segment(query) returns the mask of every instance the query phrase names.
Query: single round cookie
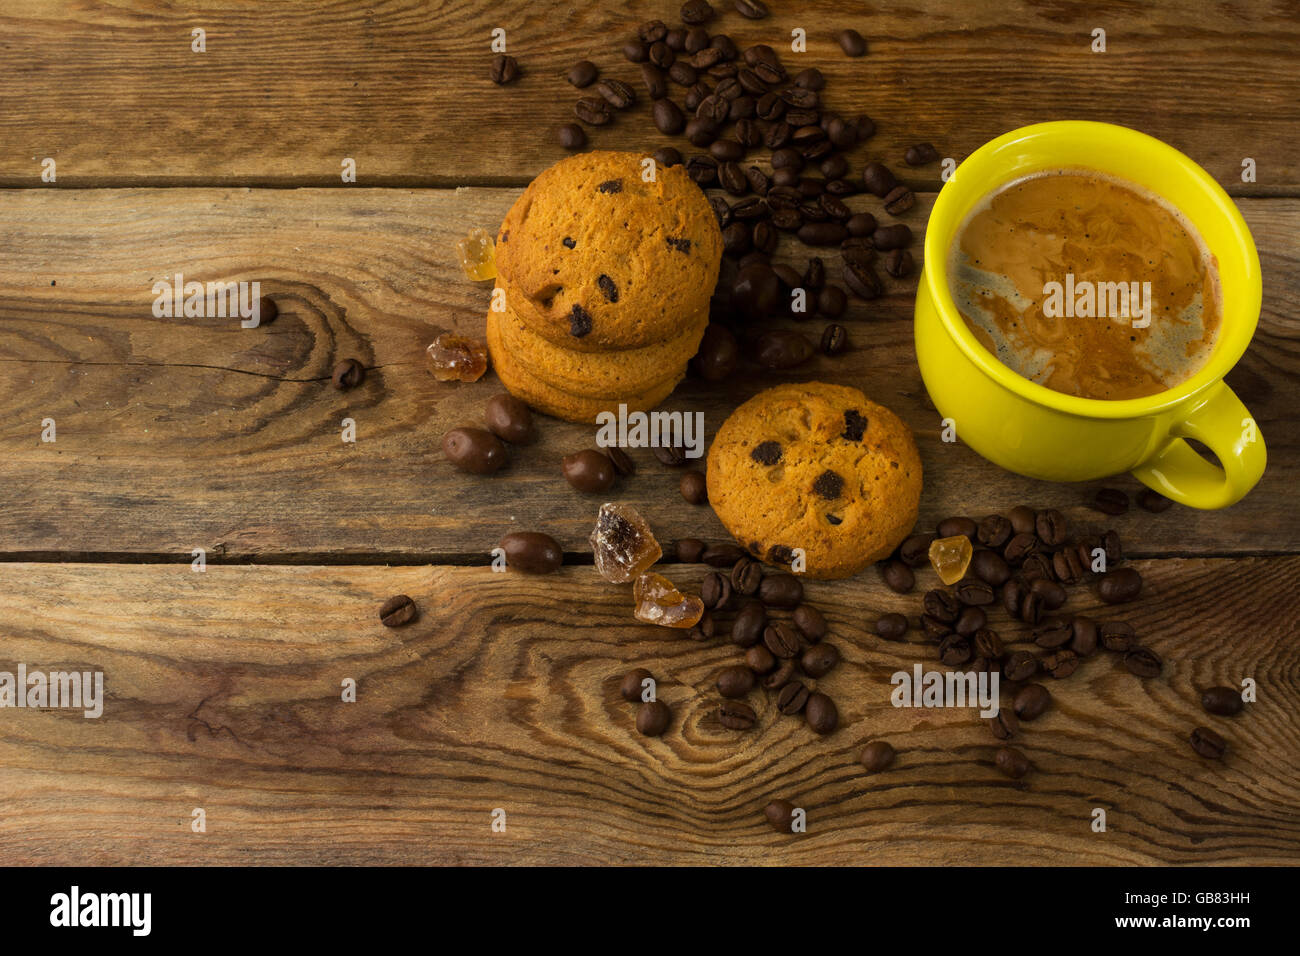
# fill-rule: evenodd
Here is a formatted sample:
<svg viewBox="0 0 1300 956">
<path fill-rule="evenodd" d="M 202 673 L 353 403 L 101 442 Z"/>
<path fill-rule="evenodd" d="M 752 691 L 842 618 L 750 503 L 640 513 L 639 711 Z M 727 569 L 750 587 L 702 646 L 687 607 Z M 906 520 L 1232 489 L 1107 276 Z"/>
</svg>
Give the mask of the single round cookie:
<svg viewBox="0 0 1300 956">
<path fill-rule="evenodd" d="M 489 312 L 486 325 L 486 335 L 489 352 L 499 379 L 509 392 L 536 410 L 569 421 L 594 424 L 599 413 L 607 411 L 617 413 L 619 403 L 627 404 L 627 411 L 647 411 L 662 402 L 673 390 L 686 373 L 685 365 L 677 369 L 666 378 L 641 391 L 614 397 L 602 398 L 568 392 L 541 380 L 512 352 L 504 346 L 501 336 L 501 313 Z"/>
<path fill-rule="evenodd" d="M 803 550 L 809 578 L 840 578 L 850 576 L 890 554 L 915 526 L 922 484 L 921 462 L 910 430 L 895 414 L 851 387 L 812 382 L 782 385 L 763 391 L 739 407 L 721 426 L 710 449 L 707 465 L 708 500 L 724 525 L 751 554 L 767 562 L 789 568 L 798 548 Z"/>
<path fill-rule="evenodd" d="M 505 350 L 540 380 L 563 390 L 595 398 L 612 397 L 647 391 L 686 365 L 695 354 L 709 320 L 708 311 L 701 312 L 686 330 L 667 342 L 631 349 L 603 352 L 582 352 L 560 347 L 533 332 L 508 307 L 498 318 L 499 335 Z"/>
<path fill-rule="evenodd" d="M 570 156 L 541 173 L 514 204 L 501 225 L 495 248 L 497 272 L 517 300 L 508 303 L 517 316 L 539 335 L 560 346 L 581 351 L 637 348 L 672 339 L 682 334 L 708 304 L 717 281 L 723 241 L 717 219 L 702 190 L 686 174 L 683 167 L 657 167 L 655 182 L 642 180 L 642 153 L 597 151 Z"/>
</svg>

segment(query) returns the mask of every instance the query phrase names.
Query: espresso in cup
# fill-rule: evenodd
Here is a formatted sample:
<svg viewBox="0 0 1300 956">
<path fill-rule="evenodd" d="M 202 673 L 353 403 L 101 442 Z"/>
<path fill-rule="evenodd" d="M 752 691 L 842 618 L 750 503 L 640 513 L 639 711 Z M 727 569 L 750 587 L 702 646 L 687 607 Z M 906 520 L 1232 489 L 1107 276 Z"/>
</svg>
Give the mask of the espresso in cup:
<svg viewBox="0 0 1300 956">
<path fill-rule="evenodd" d="M 1171 389 L 1196 373 L 1211 357 L 1221 324 L 1222 308 L 1216 261 L 1193 226 L 1175 208 L 1145 188 L 1089 169 L 1062 169 L 1018 179 L 986 197 L 967 215 L 949 249 L 948 283 L 958 311 L 981 344 L 1003 364 L 1025 378 L 1061 393 L 1092 399 L 1117 400 L 1149 396 Z"/>
</svg>

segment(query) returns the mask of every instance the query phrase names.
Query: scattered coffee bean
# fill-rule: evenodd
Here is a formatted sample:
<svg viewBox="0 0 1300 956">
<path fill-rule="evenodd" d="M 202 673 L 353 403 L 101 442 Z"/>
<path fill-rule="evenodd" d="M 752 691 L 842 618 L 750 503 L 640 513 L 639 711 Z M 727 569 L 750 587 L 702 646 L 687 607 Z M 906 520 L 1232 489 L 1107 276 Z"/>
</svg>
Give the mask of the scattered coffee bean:
<svg viewBox="0 0 1300 956">
<path fill-rule="evenodd" d="M 675 547 L 677 560 L 684 563 L 699 563 L 702 559 L 707 544 L 701 540 L 694 538 L 684 538 L 677 541 Z"/>
<path fill-rule="evenodd" d="M 987 625 L 987 615 L 981 607 L 969 606 L 962 610 L 953 626 L 953 630 L 960 635 L 968 638 L 974 635 Z"/>
<path fill-rule="evenodd" d="M 1005 545 L 1012 535 L 1013 531 L 1010 521 L 1005 517 L 995 514 L 986 517 L 980 521 L 977 527 L 976 537 L 979 543 L 991 548 L 1000 548 Z"/>
<path fill-rule="evenodd" d="M 929 561 L 928 552 L 930 547 L 936 536 L 932 534 L 914 534 L 905 539 L 898 549 L 898 558 L 905 564 L 914 569 L 928 565 Z"/>
<path fill-rule="evenodd" d="M 364 380 L 366 372 L 365 367 L 355 359 L 350 358 L 341 361 L 335 366 L 332 376 L 332 383 L 335 388 L 341 390 L 347 390 L 360 386 Z"/>
<path fill-rule="evenodd" d="M 898 185 L 893 173 L 881 163 L 871 163 L 864 167 L 862 178 L 865 189 L 878 197 L 883 198 Z"/>
<path fill-rule="evenodd" d="M 777 832 L 787 834 L 791 833 L 797 807 L 786 800 L 779 799 L 771 801 L 764 809 L 764 816 L 769 825 Z M 740 0 L 736 0 L 739 6 Z"/>
<path fill-rule="evenodd" d="M 1151 513 L 1160 513 L 1169 509 L 1173 504 L 1172 500 L 1151 489 L 1144 489 L 1137 494 L 1137 501 L 1140 507 Z"/>
<path fill-rule="evenodd" d="M 733 6 L 740 15 L 748 19 L 763 19 L 769 16 L 769 10 L 764 0 L 733 0 Z"/>
<path fill-rule="evenodd" d="M 1012 681 L 1027 681 L 1039 671 L 1039 660 L 1031 653 L 1027 651 L 1013 651 L 1008 656 L 1003 667 L 1003 674 L 1006 679 Z"/>
<path fill-rule="evenodd" d="M 795 664 L 793 660 L 783 660 L 778 663 L 777 668 L 765 677 L 762 682 L 764 689 L 772 691 L 778 691 L 787 684 L 796 679 Z"/>
<path fill-rule="evenodd" d="M 559 543 L 549 535 L 538 532 L 511 532 L 502 537 L 499 544 L 504 553 L 508 569 L 530 574 L 550 573 L 558 569 L 563 563 L 563 550 Z"/>
<path fill-rule="evenodd" d="M 938 651 L 941 662 L 950 667 L 959 667 L 972 660 L 973 654 L 969 641 L 962 636 L 955 633 L 947 634 L 941 641 Z"/>
<path fill-rule="evenodd" d="M 636 718 L 636 726 L 638 731 L 645 736 L 654 737 L 662 735 L 667 729 L 671 721 L 671 711 L 665 703 L 659 700 L 642 702 L 638 708 Z"/>
<path fill-rule="evenodd" d="M 703 562 L 711 567 L 718 568 L 730 568 L 742 558 L 746 556 L 746 552 L 734 543 L 709 544 L 702 558 Z"/>
<path fill-rule="evenodd" d="M 1017 715 L 1013 710 L 1005 707 L 1000 707 L 998 713 L 986 719 L 987 724 L 994 737 L 1001 740 L 1006 740 L 1015 736 L 1019 729 L 1019 723 Z"/>
<path fill-rule="evenodd" d="M 418 617 L 418 610 L 413 600 L 408 595 L 400 594 L 387 599 L 382 605 L 379 611 L 379 615 L 382 625 L 392 628 L 403 626 L 410 623 Z"/>
<path fill-rule="evenodd" d="M 950 624 L 956 621 L 961 609 L 961 604 L 954 595 L 945 590 L 936 588 L 926 592 L 923 598 L 924 612 L 939 621 Z"/>
<path fill-rule="evenodd" d="M 901 560 L 895 559 L 886 562 L 881 569 L 882 578 L 887 586 L 897 593 L 910 593 L 915 585 L 915 576 L 911 568 Z"/>
<path fill-rule="evenodd" d="M 1012 565 L 1021 564 L 1029 555 L 1037 550 L 1038 541 L 1035 535 L 1027 533 L 1016 533 L 1007 543 L 1003 551 L 1003 557 Z"/>
<path fill-rule="evenodd" d="M 1203 727 L 1197 727 L 1192 732 L 1189 739 L 1192 747 L 1199 755 L 1208 759 L 1222 759 L 1227 749 L 1227 745 L 1223 738 L 1213 730 Z"/>
<path fill-rule="evenodd" d="M 744 604 L 736 614 L 732 624 L 731 641 L 738 646 L 749 648 L 756 646 L 762 637 L 767 625 L 766 610 L 760 601 L 751 601 Z"/>
<path fill-rule="evenodd" d="M 777 697 L 777 707 L 780 713 L 787 716 L 795 715 L 803 711 L 810 696 L 810 692 L 805 685 L 798 681 L 791 681 L 780 688 Z"/>
<path fill-rule="evenodd" d="M 802 647 L 802 642 L 799 635 L 793 626 L 783 621 L 778 621 L 767 626 L 763 632 L 763 643 L 774 656 L 783 660 L 793 659 L 800 651 Z"/>
<path fill-rule="evenodd" d="M 517 61 L 513 56 L 498 54 L 492 60 L 490 74 L 492 82 L 498 85 L 506 85 L 516 80 L 521 72 Z"/>
<path fill-rule="evenodd" d="M 881 616 L 876 623 L 876 633 L 885 640 L 900 641 L 904 639 L 909 626 L 906 616 L 900 613 L 892 612 Z"/>
<path fill-rule="evenodd" d="M 902 222 L 887 226 L 879 226 L 872 235 L 871 239 L 877 250 L 884 251 L 899 249 L 911 244 L 913 237 L 911 228 Z"/>
<path fill-rule="evenodd" d="M 1066 602 L 1068 595 L 1062 586 L 1048 578 L 1044 577 L 1035 579 L 1032 583 L 1030 589 L 1031 595 L 1038 598 L 1043 609 L 1049 611 L 1058 609 Z"/>
<path fill-rule="evenodd" d="M 1065 544 L 1068 536 L 1067 523 L 1063 514 L 1056 509 L 1048 509 L 1038 513 L 1035 522 L 1035 533 L 1039 542 L 1049 548 L 1055 549 Z"/>
<path fill-rule="evenodd" d="M 800 666 L 807 675 L 814 678 L 820 678 L 834 668 L 840 659 L 840 654 L 834 645 L 822 641 L 805 650 L 800 658 Z"/>
<path fill-rule="evenodd" d="M 974 553 L 970 567 L 971 572 L 981 580 L 994 587 L 1001 587 L 1011 576 L 1011 570 L 1005 559 L 994 550 L 981 550 Z"/>
<path fill-rule="evenodd" d="M 1098 586 L 1098 595 L 1107 604 L 1116 604 L 1130 602 L 1140 595 L 1142 587 L 1142 577 L 1136 569 L 1127 566 L 1111 570 L 1101 576 Z"/>
<path fill-rule="evenodd" d="M 1124 665 L 1133 674 L 1142 678 L 1153 678 L 1159 676 L 1162 670 L 1163 664 L 1162 660 L 1158 654 L 1150 649 L 1142 646 L 1133 646 L 1124 655 Z"/>
<path fill-rule="evenodd" d="M 757 593 L 763 576 L 762 566 L 756 561 L 748 557 L 742 557 L 735 565 L 730 574 L 730 580 L 734 592 L 746 596 L 751 596 Z"/>
<path fill-rule="evenodd" d="M 1036 527 L 1037 513 L 1031 508 L 1022 505 L 1014 507 L 1008 512 L 1007 516 L 1012 525 L 1014 534 L 1036 534 Z"/>
<path fill-rule="evenodd" d="M 719 707 L 718 712 L 720 721 L 726 729 L 744 731 L 752 728 L 757 721 L 757 714 L 751 706 L 741 700 L 724 701 Z"/>
<path fill-rule="evenodd" d="M 1100 640 L 1100 630 L 1096 622 L 1089 618 L 1081 616 L 1077 616 L 1071 619 L 1071 639 L 1069 645 L 1072 650 L 1081 657 L 1088 656 L 1095 652 Z"/>
<path fill-rule="evenodd" d="M 804 715 L 809 728 L 819 735 L 826 735 L 832 732 L 837 728 L 839 720 L 838 710 L 832 699 L 824 693 L 814 691 L 808 698 L 804 708 Z"/>
<path fill-rule="evenodd" d="M 643 682 L 648 679 L 652 679 L 651 673 L 643 668 L 637 668 L 628 672 L 624 677 L 620 685 L 620 694 L 625 701 L 632 703 L 642 702 Z"/>
<path fill-rule="evenodd" d="M 847 348 L 848 342 L 847 330 L 842 325 L 836 324 L 829 324 L 824 330 L 821 341 L 821 351 L 828 356 L 834 356 L 840 354 Z"/>
<path fill-rule="evenodd" d="M 502 440 L 519 445 L 531 444 L 537 438 L 531 411 L 527 405 L 507 392 L 502 392 L 489 399 L 485 407 L 485 422 L 489 430 Z"/>
<path fill-rule="evenodd" d="M 914 268 L 913 258 L 911 252 L 905 249 L 896 249 L 889 252 L 885 259 L 885 271 L 894 278 L 904 278 L 910 275 Z"/>
<path fill-rule="evenodd" d="M 571 67 L 567 74 L 568 82 L 576 88 L 585 88 L 597 79 L 599 72 L 597 67 L 590 60 L 580 60 Z"/>
<path fill-rule="evenodd" d="M 733 333 L 720 323 L 710 323 L 707 327 L 694 360 L 694 368 L 705 381 L 716 382 L 726 380 L 736 368 L 739 355 L 739 346 Z"/>
<path fill-rule="evenodd" d="M 562 148 L 573 151 L 581 150 L 587 143 L 587 137 L 585 132 L 578 124 L 568 123 L 556 128 L 556 140 Z"/>
<path fill-rule="evenodd" d="M 755 361 L 766 368 L 775 369 L 789 369 L 802 364 L 810 358 L 814 350 L 812 343 L 800 332 L 789 330 L 772 330 L 762 334 L 756 342 Z"/>
<path fill-rule="evenodd" d="M 1134 628 L 1125 622 L 1103 622 L 1099 627 L 1099 638 L 1102 645 L 1108 651 L 1124 653 L 1136 646 L 1137 637 Z"/>
<path fill-rule="evenodd" d="M 792 621 L 801 633 L 810 641 L 815 643 L 825 637 L 828 632 L 828 626 L 824 616 L 818 609 L 808 604 L 801 604 L 793 610 Z"/>
<path fill-rule="evenodd" d="M 603 493 L 613 486 L 616 478 L 615 470 L 609 457 L 596 449 L 585 449 L 562 458 L 562 473 L 570 485 L 579 491 L 586 493 Z"/>
<path fill-rule="evenodd" d="M 1019 689 L 1013 699 L 1014 712 L 1022 721 L 1032 721 L 1043 715 L 1050 707 L 1053 698 L 1047 688 L 1040 684 L 1030 683 Z"/>
<path fill-rule="evenodd" d="M 484 429 L 469 427 L 461 427 L 449 431 L 442 437 L 442 449 L 448 460 L 458 469 L 475 474 L 492 474 L 508 463 L 509 455 L 506 445 L 494 434 Z"/>
<path fill-rule="evenodd" d="M 859 761 L 869 773 L 881 772 L 889 767 L 894 762 L 896 754 L 895 749 L 887 741 L 876 740 L 869 743 L 864 747 L 859 756 Z"/>
<path fill-rule="evenodd" d="M 1244 702 L 1240 691 L 1231 687 L 1221 686 L 1214 686 L 1203 691 L 1201 697 L 1201 705 L 1206 712 L 1219 716 L 1234 716 L 1240 713 L 1244 707 Z"/>
<path fill-rule="evenodd" d="M 851 29 L 843 29 L 836 33 L 835 38 L 846 56 L 855 58 L 863 56 L 867 51 L 867 45 L 865 40 L 858 31 Z"/>
<path fill-rule="evenodd" d="M 665 98 L 655 99 L 652 108 L 652 116 L 654 124 L 659 131 L 667 135 L 678 135 L 687 124 L 686 118 L 680 109 L 672 100 Z M 699 182 L 695 175 L 691 177 Z M 688 166 L 688 175 L 690 171 Z"/>
<path fill-rule="evenodd" d="M 689 459 L 686 457 L 684 449 L 681 445 L 672 444 L 652 446 L 652 452 L 658 461 L 668 467 L 682 467 L 686 465 Z"/>
<path fill-rule="evenodd" d="M 845 224 L 847 230 L 852 237 L 863 238 L 871 236 L 875 231 L 878 225 L 876 219 L 871 213 L 856 213 L 849 218 Z"/>
<path fill-rule="evenodd" d="M 717 678 L 716 685 L 719 694 L 724 698 L 735 699 L 743 697 L 753 689 L 755 684 L 755 674 L 749 667 L 741 665 L 733 665 L 724 669 Z"/>
<path fill-rule="evenodd" d="M 988 660 L 1000 660 L 1004 654 L 1004 645 L 997 632 L 986 627 L 981 627 L 973 633 L 972 642 L 972 649 L 977 656 Z M 984 613 L 976 609 L 967 609 L 979 613 Z"/>
<path fill-rule="evenodd" d="M 707 483 L 705 474 L 697 470 L 688 470 L 682 474 L 679 484 L 681 495 L 689 503 L 695 505 L 704 505 L 708 502 Z"/>
<path fill-rule="evenodd" d="M 982 606 L 994 604 L 995 593 L 992 587 L 979 579 L 967 578 L 959 582 L 954 588 L 954 594 L 958 601 L 965 605 L 974 606 Z"/>
<path fill-rule="evenodd" d="M 724 610 L 730 605 L 733 593 L 729 578 L 716 570 L 705 575 L 701 587 L 701 600 L 707 610 L 714 611 Z"/>
<path fill-rule="evenodd" d="M 1029 760 L 1019 749 L 1007 747 L 999 749 L 995 756 L 995 765 L 1000 772 L 1013 779 L 1019 779 L 1025 776 L 1031 767 Z"/>
<path fill-rule="evenodd" d="M 1127 494 L 1120 489 L 1108 488 L 1101 488 L 1094 497 L 1093 507 L 1097 510 L 1108 515 L 1115 516 L 1125 514 L 1129 509 L 1129 499 Z"/>
<path fill-rule="evenodd" d="M 883 198 L 884 209 L 892 215 L 897 216 L 910 210 L 914 206 L 915 197 L 911 190 L 904 186 L 899 185 L 889 191 Z"/>
<path fill-rule="evenodd" d="M 604 126 L 611 122 L 613 117 L 613 111 L 609 104 L 603 98 L 586 96 L 579 98 L 574 107 L 575 116 L 583 123 L 593 126 Z"/>
<path fill-rule="evenodd" d="M 1073 639 L 1073 629 L 1070 621 L 1060 618 L 1052 618 L 1042 624 L 1039 628 L 1034 631 L 1034 643 L 1041 647 L 1051 649 L 1063 647 Z"/>
<path fill-rule="evenodd" d="M 1082 581 L 1085 575 L 1085 569 L 1076 551 L 1068 548 L 1053 555 L 1051 561 L 1051 568 L 1054 575 L 1062 584 L 1073 585 Z"/>
<path fill-rule="evenodd" d="M 1043 655 L 1039 661 L 1040 669 L 1049 674 L 1055 679 L 1063 679 L 1071 675 L 1078 667 L 1080 662 L 1078 656 L 1072 651 L 1067 648 L 1062 648 Z"/>
</svg>

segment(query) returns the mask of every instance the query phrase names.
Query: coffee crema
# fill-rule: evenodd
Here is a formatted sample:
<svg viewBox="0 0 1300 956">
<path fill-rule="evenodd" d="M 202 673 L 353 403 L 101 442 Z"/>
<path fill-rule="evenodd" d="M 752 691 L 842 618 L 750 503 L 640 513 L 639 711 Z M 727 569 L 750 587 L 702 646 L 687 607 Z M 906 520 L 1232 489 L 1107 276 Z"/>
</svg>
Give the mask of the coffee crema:
<svg viewBox="0 0 1300 956">
<path fill-rule="evenodd" d="M 1065 169 L 1034 174 L 1011 183 L 982 200 L 962 224 L 949 252 L 947 280 L 959 312 L 982 345 L 1015 373 L 1058 392 L 1092 399 L 1117 400 L 1154 395 L 1178 385 L 1201 369 L 1213 352 L 1222 318 L 1217 262 L 1189 222 L 1163 199 L 1137 185 L 1092 170 Z"/>
</svg>

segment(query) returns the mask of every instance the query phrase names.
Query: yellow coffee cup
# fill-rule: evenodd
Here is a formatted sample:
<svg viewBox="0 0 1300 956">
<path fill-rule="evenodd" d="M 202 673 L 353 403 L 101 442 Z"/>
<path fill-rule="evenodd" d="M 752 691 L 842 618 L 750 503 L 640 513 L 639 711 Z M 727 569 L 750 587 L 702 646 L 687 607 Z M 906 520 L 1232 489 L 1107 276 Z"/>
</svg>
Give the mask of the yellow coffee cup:
<svg viewBox="0 0 1300 956">
<path fill-rule="evenodd" d="M 924 267 L 915 308 L 915 346 L 924 382 L 940 415 L 953 420 L 958 438 L 998 466 L 1026 476 L 1058 481 L 1092 480 L 1131 471 L 1141 482 L 1171 499 L 1196 508 L 1218 509 L 1237 502 L 1259 481 L 1266 464 L 1266 446 L 1249 412 L 1222 379 L 1246 350 L 1258 322 L 1261 297 L 1260 268 L 1254 242 L 1236 206 L 1219 185 L 1191 159 L 1161 141 L 1129 128 L 1095 122 L 1063 121 L 1016 129 L 982 146 L 966 159 L 940 191 L 930 216 L 924 243 Z M 1044 169 L 1088 168 L 1131 181 L 1165 198 L 1191 222 L 1217 259 L 1223 308 L 1221 329 L 1210 359 L 1197 373 L 1176 387 L 1148 397 L 1111 401 L 1083 398 L 1056 392 L 1016 374 L 981 345 L 956 309 L 946 274 L 949 248 L 967 215 L 980 200 L 1011 181 Z M 1220 468 L 1202 457 L 1184 439 L 1200 440 L 1219 458 Z"/>
</svg>

